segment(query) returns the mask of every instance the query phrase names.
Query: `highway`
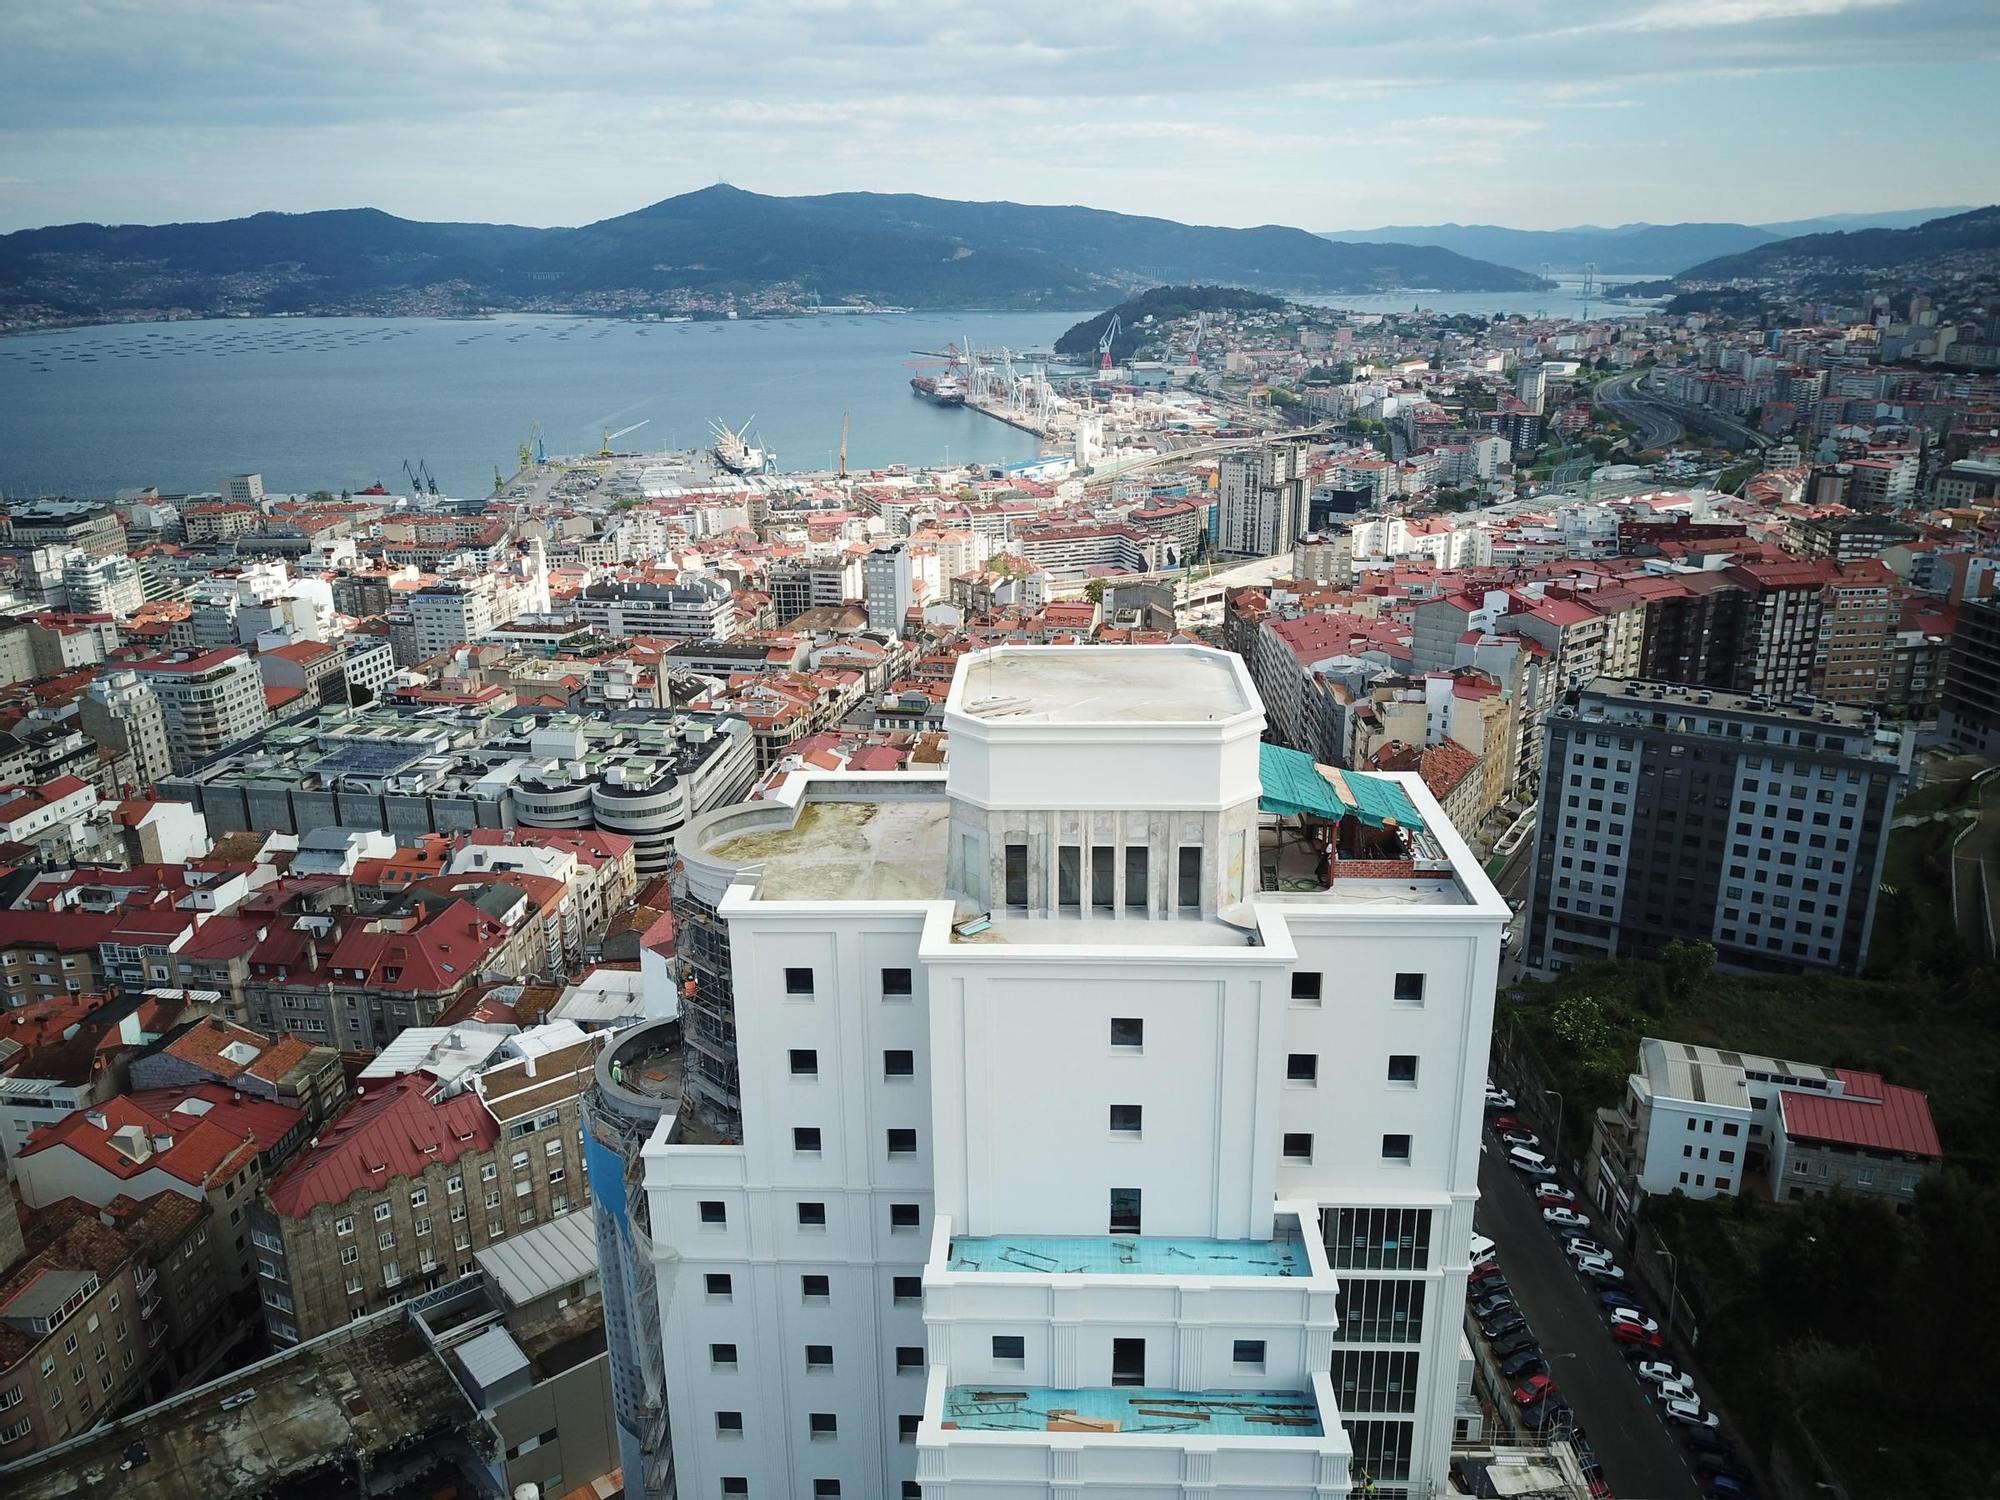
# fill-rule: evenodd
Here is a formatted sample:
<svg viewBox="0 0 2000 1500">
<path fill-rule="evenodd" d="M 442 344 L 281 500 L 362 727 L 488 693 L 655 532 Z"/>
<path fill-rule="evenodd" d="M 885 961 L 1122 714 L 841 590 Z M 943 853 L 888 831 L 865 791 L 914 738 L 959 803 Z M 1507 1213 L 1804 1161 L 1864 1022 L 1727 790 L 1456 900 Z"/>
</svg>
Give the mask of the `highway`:
<svg viewBox="0 0 2000 1500">
<path fill-rule="evenodd" d="M 1635 429 L 1639 448 L 1667 448 L 1679 441 L 1686 431 L 1662 403 L 1640 394 L 1638 387 L 1644 371 L 1633 371 L 1602 382 L 1596 389 L 1594 401 Z"/>
<path fill-rule="evenodd" d="M 1542 1346 L 1549 1369 L 1603 1469 L 1605 1479 L 1619 1500 L 1697 1500 L 1698 1489 L 1682 1450 L 1612 1340 L 1591 1290 L 1574 1274 L 1521 1180 L 1502 1163 L 1489 1138 L 1480 1162 L 1480 1199 L 1475 1217 L 1477 1230 L 1496 1241 L 1498 1258 L 1519 1309 Z"/>
</svg>

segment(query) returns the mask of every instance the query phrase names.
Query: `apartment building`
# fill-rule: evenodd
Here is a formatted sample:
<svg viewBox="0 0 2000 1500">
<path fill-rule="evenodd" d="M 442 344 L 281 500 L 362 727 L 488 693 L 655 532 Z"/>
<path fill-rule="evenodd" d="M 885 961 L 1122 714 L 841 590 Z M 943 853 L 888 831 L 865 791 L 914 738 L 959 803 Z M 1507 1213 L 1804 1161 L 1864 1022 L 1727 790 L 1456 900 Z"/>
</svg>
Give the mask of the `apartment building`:
<svg viewBox="0 0 2000 1500">
<path fill-rule="evenodd" d="M 1545 973 L 1560 972 L 1590 958 L 1655 953 L 1675 938 L 1702 937 L 1715 945 L 1724 962 L 1756 968 L 1824 967 L 1856 972 L 1866 959 L 1891 810 L 1906 769 L 1899 750 L 1877 745 L 1875 716 L 1854 708 L 1605 678 L 1572 693 L 1548 716 L 1532 907 L 1523 963 Z"/>
<path fill-rule="evenodd" d="M 1275 444 L 1266 448 L 1226 453 L 1220 461 L 1216 545 L 1225 553 L 1266 556 L 1289 551 L 1298 537 L 1306 531 L 1309 516 L 1301 448 L 1295 444 Z"/>
<path fill-rule="evenodd" d="M 674 1481 L 683 1495 L 1316 1495 L 1432 1493 L 1447 1483 L 1491 1001 L 1506 908 L 1416 777 L 1318 772 L 1308 756 L 1260 744 L 1264 713 L 1241 660 L 1203 648 L 1002 648 L 961 658 L 946 709 L 953 758 L 946 774 L 795 775 L 764 800 L 709 814 L 684 832 L 685 1099 L 643 1148 L 646 1234 L 654 1252 Z"/>
<path fill-rule="evenodd" d="M 181 652 L 132 662 L 133 671 L 154 691 L 165 719 L 169 752 L 174 771 L 185 773 L 222 752 L 225 748 L 266 728 L 270 722 L 263 692 L 263 678 L 253 659 L 244 651 L 227 647 L 204 652 Z"/>
<path fill-rule="evenodd" d="M 601 634 L 616 639 L 648 636 L 703 640 L 725 640 L 737 632 L 738 624 L 732 589 L 723 579 L 706 574 L 685 574 L 673 583 L 631 582 L 606 582 L 587 585 L 571 602 L 573 612 Z"/>
<path fill-rule="evenodd" d="M 172 753 L 165 713 L 153 688 L 132 671 L 120 669 L 98 673 L 78 703 L 78 726 L 97 744 L 129 760 L 138 787 L 149 788 L 172 771 Z"/>
<path fill-rule="evenodd" d="M 476 1252 L 587 1204 L 590 1191 L 582 1168 L 579 1106 L 601 1042 L 561 1022 L 513 1035 L 490 1066 L 443 1080 L 421 1069 L 368 1088 L 273 1182 L 253 1217 L 251 1232 L 268 1333 L 280 1347 L 306 1340 L 430 1291 L 472 1270 Z"/>
<path fill-rule="evenodd" d="M 1968 599 L 1959 605 L 1951 640 L 1938 718 L 1939 733 L 1958 748 L 1988 755 L 2000 750 L 2000 598 Z"/>
</svg>

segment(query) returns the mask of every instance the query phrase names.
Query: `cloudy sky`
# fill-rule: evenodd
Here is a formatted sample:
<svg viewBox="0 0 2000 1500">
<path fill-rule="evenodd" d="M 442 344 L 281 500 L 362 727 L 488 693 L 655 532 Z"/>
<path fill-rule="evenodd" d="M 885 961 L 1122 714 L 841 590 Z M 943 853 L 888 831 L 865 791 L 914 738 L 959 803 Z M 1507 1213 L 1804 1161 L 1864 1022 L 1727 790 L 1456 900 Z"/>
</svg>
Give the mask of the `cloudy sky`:
<svg viewBox="0 0 2000 1500">
<path fill-rule="evenodd" d="M 770 193 L 873 189 L 1096 206 L 1222 224 L 1285 222 L 1319 230 L 1458 219 L 1538 227 L 1645 220 L 1751 220 L 2000 200 L 2000 0 L 1071 0 L 84 0 L 55 4 L 0 5 L 0 229 L 82 220 L 155 222 L 365 204 L 427 219 L 579 224 L 719 180 Z"/>
</svg>

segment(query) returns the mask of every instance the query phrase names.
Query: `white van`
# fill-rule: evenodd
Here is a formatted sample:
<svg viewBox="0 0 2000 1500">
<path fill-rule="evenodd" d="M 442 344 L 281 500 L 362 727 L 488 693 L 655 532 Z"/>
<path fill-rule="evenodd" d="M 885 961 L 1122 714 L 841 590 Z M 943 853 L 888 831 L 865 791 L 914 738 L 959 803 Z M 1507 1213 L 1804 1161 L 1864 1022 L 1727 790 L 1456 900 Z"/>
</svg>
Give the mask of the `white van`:
<svg viewBox="0 0 2000 1500">
<path fill-rule="evenodd" d="M 1555 1177 L 1554 1164 L 1546 1156 L 1529 1148 L 1517 1146 L 1509 1149 L 1507 1156 L 1507 1163 L 1516 1170 L 1539 1177 Z"/>
<path fill-rule="evenodd" d="M 1472 1268 L 1477 1269 L 1493 1259 L 1497 1251 L 1496 1243 L 1489 1238 L 1474 1232 L 1471 1238 L 1471 1247 L 1470 1264 Z"/>
</svg>

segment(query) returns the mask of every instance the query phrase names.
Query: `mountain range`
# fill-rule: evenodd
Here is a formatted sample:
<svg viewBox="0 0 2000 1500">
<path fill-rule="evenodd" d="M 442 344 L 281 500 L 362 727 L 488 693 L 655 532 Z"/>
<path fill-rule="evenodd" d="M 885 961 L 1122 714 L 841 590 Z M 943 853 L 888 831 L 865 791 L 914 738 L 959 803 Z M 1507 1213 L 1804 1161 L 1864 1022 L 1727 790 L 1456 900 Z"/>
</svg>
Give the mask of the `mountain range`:
<svg viewBox="0 0 2000 1500">
<path fill-rule="evenodd" d="M 1830 232 L 1905 228 L 1965 210 L 1962 206 L 1868 214 L 1840 214 L 1818 218 L 1751 225 L 1731 222 L 1634 223 L 1613 227 L 1583 225 L 1557 230 L 1523 230 L 1494 225 L 1454 223 L 1329 232 L 1324 237 L 1342 243 L 1394 242 L 1442 247 L 1459 254 L 1525 270 L 1538 270 L 1542 264 L 1570 272 L 1593 262 L 1600 273 L 1670 275 L 1700 263 L 1792 237 Z"/>
<path fill-rule="evenodd" d="M 1299 229 L 1272 225 L 1244 229 L 1200 226 L 1092 209 L 862 193 L 781 198 L 719 184 L 578 228 L 419 222 L 368 209 L 259 215 L 221 222 L 146 226 L 66 225 L 0 235 L 0 325 L 170 313 L 447 312 L 509 307 L 616 313 L 759 296 L 778 306 L 847 302 L 929 307 L 1100 307 L 1135 288 L 1164 281 L 1208 281 L 1307 293 L 1354 293 L 1410 288 L 1462 291 L 1533 290 L 1541 284 L 1532 274 L 1432 246 L 1336 243 Z"/>
<path fill-rule="evenodd" d="M 1820 233 L 1788 238 L 1701 262 L 1680 272 L 1673 280 L 1680 284 L 1779 279 L 1802 282 L 1860 272 L 1929 276 L 1953 269 L 1983 271 L 1990 276 L 2000 265 L 2000 204 L 1933 219 L 1917 226 Z"/>
</svg>

